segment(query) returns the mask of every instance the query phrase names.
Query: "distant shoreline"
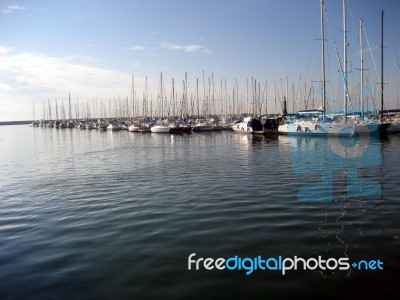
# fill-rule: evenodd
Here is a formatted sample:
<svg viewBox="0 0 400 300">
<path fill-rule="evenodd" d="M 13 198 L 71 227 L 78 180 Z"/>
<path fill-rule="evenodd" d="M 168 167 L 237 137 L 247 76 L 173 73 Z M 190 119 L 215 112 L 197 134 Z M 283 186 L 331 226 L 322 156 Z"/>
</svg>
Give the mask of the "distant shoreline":
<svg viewBox="0 0 400 300">
<path fill-rule="evenodd" d="M 34 121 L 24 120 L 26 121 L 0 121 L 0 126 L 3 125 L 25 125 L 30 124 Z"/>
</svg>

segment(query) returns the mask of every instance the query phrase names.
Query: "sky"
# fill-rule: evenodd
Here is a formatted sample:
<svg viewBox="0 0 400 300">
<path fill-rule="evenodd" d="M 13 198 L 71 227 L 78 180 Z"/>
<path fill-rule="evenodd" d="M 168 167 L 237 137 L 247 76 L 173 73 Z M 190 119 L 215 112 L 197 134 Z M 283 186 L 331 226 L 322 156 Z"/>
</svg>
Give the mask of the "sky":
<svg viewBox="0 0 400 300">
<path fill-rule="evenodd" d="M 196 0 L 129 0 L 71 0 L 67 1 L 41 0 L 0 0 L 0 121 L 33 119 L 33 102 L 35 102 L 35 119 L 43 118 L 43 106 L 56 101 L 66 103 L 69 97 L 79 105 L 98 99 L 113 101 L 131 96 L 133 75 L 136 99 L 143 99 L 146 77 L 148 81 L 148 98 L 157 99 L 161 72 L 167 96 L 171 94 L 173 78 L 176 97 L 182 97 L 183 81 L 187 72 L 189 94 L 194 94 L 197 78 L 201 96 L 212 75 L 217 90 L 220 91 L 221 79 L 229 94 L 238 87 L 237 97 L 248 99 L 248 86 L 255 79 L 265 93 L 269 112 L 281 112 L 281 107 L 274 104 L 286 94 L 290 110 L 300 109 L 311 96 L 320 104 L 321 57 L 320 0 Z M 366 87 L 374 96 L 380 74 L 380 26 L 381 10 L 385 10 L 384 73 L 386 107 L 397 108 L 398 102 L 397 92 L 400 81 L 400 70 L 396 56 L 400 57 L 400 0 L 347 0 L 348 76 L 349 91 L 355 106 L 360 93 L 360 64 L 359 19 L 363 17 L 365 30 L 364 51 Z M 343 29 L 342 0 L 325 0 L 325 38 L 328 94 L 331 107 L 339 105 L 343 93 L 340 82 L 340 66 L 343 62 Z M 337 51 L 342 63 L 337 62 Z"/>
</svg>

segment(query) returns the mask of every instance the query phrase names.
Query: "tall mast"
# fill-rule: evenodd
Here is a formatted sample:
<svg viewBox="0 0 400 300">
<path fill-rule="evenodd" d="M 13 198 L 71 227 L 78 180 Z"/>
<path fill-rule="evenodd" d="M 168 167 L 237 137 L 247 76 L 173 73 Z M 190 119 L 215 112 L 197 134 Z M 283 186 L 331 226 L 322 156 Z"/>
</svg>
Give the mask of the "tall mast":
<svg viewBox="0 0 400 300">
<path fill-rule="evenodd" d="M 163 84 L 162 73 L 161 71 L 160 80 L 160 89 L 161 105 L 161 117 L 162 119 L 164 115 L 163 100 Z"/>
<path fill-rule="evenodd" d="M 381 107 L 380 120 L 383 121 L 383 108 L 384 92 L 383 73 L 383 32 L 384 34 L 383 29 L 384 13 L 382 9 L 381 14 Z"/>
<path fill-rule="evenodd" d="M 72 118 L 71 105 L 70 92 L 69 94 L 69 120 L 73 119 Z"/>
<path fill-rule="evenodd" d="M 268 94 L 267 83 L 267 79 L 265 82 L 265 113 L 267 117 L 268 114 Z"/>
<path fill-rule="evenodd" d="M 197 108 L 197 116 L 198 114 L 197 118 L 199 119 L 200 113 L 199 103 L 198 90 L 198 79 L 197 77 L 196 86 L 196 92 Z"/>
<path fill-rule="evenodd" d="M 324 40 L 325 42 L 324 33 L 324 16 L 323 18 L 324 12 L 324 2 L 325 1 L 321 0 L 321 33 L 322 53 L 322 93 L 323 113 L 323 122 L 325 122 L 325 118 L 326 100 L 326 88 L 325 69 L 325 47 Z"/>
<path fill-rule="evenodd" d="M 288 108 L 288 99 L 289 93 L 288 82 L 288 78 L 286 75 L 286 103 Z M 294 113 L 294 109 L 292 112 Z"/>
<path fill-rule="evenodd" d="M 344 118 L 346 124 L 347 122 L 347 105 L 348 97 L 347 78 L 347 46 L 348 48 L 347 35 L 346 16 L 346 0 L 343 0 L 343 20 L 344 40 L 344 70 L 343 68 L 344 76 L 343 74 L 344 82 Z"/>
<path fill-rule="evenodd" d="M 146 117 L 147 113 L 148 106 L 147 97 L 148 99 L 147 86 L 147 77 L 146 75 L 145 86 L 145 93 L 143 107 L 143 117 Z"/>
<path fill-rule="evenodd" d="M 55 98 L 56 112 L 56 120 L 58 120 L 59 119 L 58 114 L 58 108 L 57 101 Z"/>
<path fill-rule="evenodd" d="M 35 121 L 35 108 L 34 99 L 33 102 L 33 121 Z"/>
<path fill-rule="evenodd" d="M 363 93 L 364 81 L 363 74 L 364 69 L 363 67 L 364 63 L 363 50 L 363 21 L 364 20 L 360 19 L 360 36 L 361 60 L 361 64 L 360 68 L 361 72 L 360 91 L 360 98 L 361 110 L 361 114 L 362 118 L 364 115 Z"/>
<path fill-rule="evenodd" d="M 135 116 L 135 101 L 134 86 L 134 77 L 132 74 L 132 116 L 133 120 Z"/>
</svg>

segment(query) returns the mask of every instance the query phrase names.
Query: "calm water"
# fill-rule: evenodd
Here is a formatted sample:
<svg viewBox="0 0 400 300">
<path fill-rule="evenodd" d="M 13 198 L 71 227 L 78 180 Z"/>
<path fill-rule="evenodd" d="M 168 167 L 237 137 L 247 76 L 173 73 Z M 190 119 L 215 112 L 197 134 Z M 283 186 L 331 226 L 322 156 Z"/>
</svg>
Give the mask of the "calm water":
<svg viewBox="0 0 400 300">
<path fill-rule="evenodd" d="M 393 135 L 382 141 L 373 138 L 361 159 L 332 159 L 325 139 L 300 139 L 281 136 L 272 138 L 254 137 L 227 132 L 174 135 L 46 129 L 23 126 L 0 126 L 0 299 L 46 298 L 55 299 L 178 298 L 182 299 L 201 298 L 270 298 L 305 295 L 328 298 L 332 297 L 351 298 L 362 296 L 398 295 L 400 236 L 400 154 L 400 135 Z M 278 271 L 256 270 L 248 276 L 244 270 L 188 270 L 188 256 L 195 252 L 197 257 L 228 258 L 237 255 L 241 257 L 270 257 L 337 258 L 348 257 L 350 261 L 378 259 L 384 262 L 384 270 L 291 270 L 284 276 Z"/>
</svg>

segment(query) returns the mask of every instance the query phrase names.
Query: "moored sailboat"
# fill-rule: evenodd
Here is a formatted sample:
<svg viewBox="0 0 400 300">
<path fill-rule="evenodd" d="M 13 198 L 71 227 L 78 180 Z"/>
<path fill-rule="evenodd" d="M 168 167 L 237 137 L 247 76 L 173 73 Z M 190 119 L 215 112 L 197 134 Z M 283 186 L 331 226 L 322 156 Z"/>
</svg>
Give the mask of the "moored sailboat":
<svg viewBox="0 0 400 300">
<path fill-rule="evenodd" d="M 278 132 L 282 134 L 295 135 L 318 136 L 328 136 L 332 135 L 339 136 L 347 136 L 349 137 L 354 135 L 355 127 L 355 123 L 347 123 L 347 94 L 346 80 L 345 83 L 345 91 L 344 102 L 345 112 L 344 123 L 338 122 L 333 122 L 333 120 L 326 118 L 325 111 L 326 113 L 326 89 L 325 66 L 325 47 L 324 24 L 324 1 L 320 0 L 320 7 L 321 28 L 322 54 L 322 110 L 316 110 L 315 113 L 308 112 L 307 114 L 300 114 L 284 115 L 283 122 L 278 128 Z"/>
</svg>

